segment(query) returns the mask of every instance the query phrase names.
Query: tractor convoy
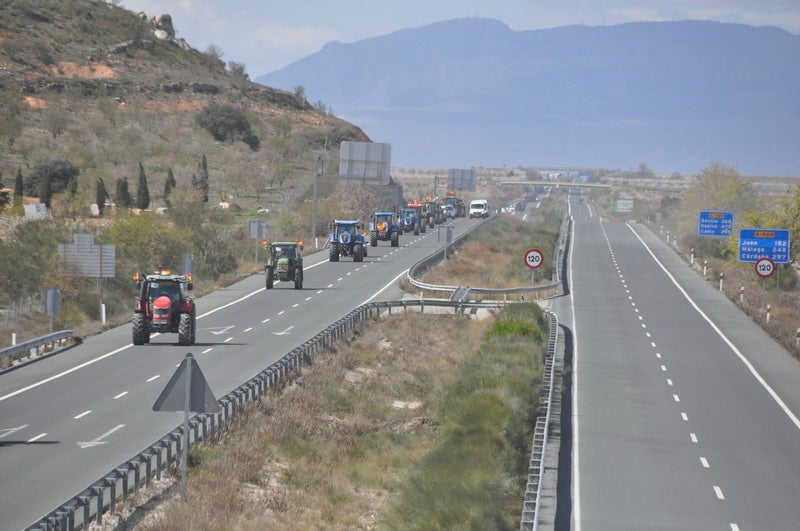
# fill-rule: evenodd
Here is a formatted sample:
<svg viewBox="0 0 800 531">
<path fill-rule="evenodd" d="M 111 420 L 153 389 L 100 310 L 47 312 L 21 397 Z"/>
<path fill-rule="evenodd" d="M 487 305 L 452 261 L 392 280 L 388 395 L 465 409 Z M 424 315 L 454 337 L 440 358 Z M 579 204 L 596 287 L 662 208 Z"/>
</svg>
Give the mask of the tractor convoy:
<svg viewBox="0 0 800 531">
<path fill-rule="evenodd" d="M 380 210 L 373 212 L 367 233 L 359 220 L 335 220 L 329 225 L 330 233 L 326 244 L 329 249 L 329 262 L 339 262 L 341 257 L 352 257 L 353 262 L 362 262 L 367 255 L 369 246 L 376 247 L 380 241 L 388 242 L 391 247 L 399 247 L 399 237 L 407 232 L 417 235 L 451 219 L 467 216 L 467 210 L 464 200 L 451 191 L 443 199 L 427 196 L 421 200 L 415 198 L 397 211 L 389 210 Z M 179 345 L 191 345 L 195 343 L 196 329 L 196 309 L 194 301 L 188 294 L 193 287 L 191 274 L 179 275 L 167 270 L 160 270 L 147 276 L 134 275 L 136 289 L 134 313 L 132 323 L 132 337 L 134 345 L 149 344 L 152 333 L 177 333 Z M 303 246 L 302 241 L 261 241 L 268 257 L 264 271 L 266 290 L 272 289 L 277 281 L 293 282 L 295 289 L 302 289 L 304 269 L 301 253 Z"/>
</svg>

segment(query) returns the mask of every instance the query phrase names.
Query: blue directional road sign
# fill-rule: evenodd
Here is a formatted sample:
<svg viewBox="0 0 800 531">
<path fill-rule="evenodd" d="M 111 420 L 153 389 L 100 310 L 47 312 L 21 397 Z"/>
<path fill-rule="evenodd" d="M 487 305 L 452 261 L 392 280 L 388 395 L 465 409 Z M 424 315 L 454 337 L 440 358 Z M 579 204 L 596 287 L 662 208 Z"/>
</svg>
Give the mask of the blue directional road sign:
<svg viewBox="0 0 800 531">
<path fill-rule="evenodd" d="M 726 237 L 732 235 L 734 217 L 734 213 L 726 211 L 699 211 L 698 236 L 717 237 Z"/>
<path fill-rule="evenodd" d="M 739 236 L 739 261 L 744 262 L 756 262 L 762 258 L 768 258 L 777 263 L 789 263 L 790 231 L 786 229 L 771 229 L 757 228 L 755 229 L 740 229 Z"/>
</svg>

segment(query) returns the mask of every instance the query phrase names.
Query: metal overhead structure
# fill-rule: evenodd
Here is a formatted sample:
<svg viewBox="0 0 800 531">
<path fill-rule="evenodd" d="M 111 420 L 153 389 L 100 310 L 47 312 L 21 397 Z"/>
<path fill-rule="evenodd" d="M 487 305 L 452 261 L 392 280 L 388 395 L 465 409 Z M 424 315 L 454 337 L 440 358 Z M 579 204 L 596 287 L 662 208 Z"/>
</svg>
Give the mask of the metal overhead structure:
<svg viewBox="0 0 800 531">
<path fill-rule="evenodd" d="M 551 181 L 502 181 L 498 184 L 504 185 L 533 186 L 549 186 L 557 188 L 561 187 L 582 188 L 600 188 L 609 189 L 613 187 L 608 184 L 595 183 L 577 182 Z"/>
</svg>

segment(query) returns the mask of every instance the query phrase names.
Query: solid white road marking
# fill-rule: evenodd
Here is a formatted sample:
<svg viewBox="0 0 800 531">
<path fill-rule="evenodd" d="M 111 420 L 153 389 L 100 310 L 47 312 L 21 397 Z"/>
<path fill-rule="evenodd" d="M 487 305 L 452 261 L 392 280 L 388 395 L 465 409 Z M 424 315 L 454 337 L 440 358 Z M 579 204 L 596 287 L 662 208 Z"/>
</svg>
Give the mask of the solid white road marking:
<svg viewBox="0 0 800 531">
<path fill-rule="evenodd" d="M 294 327 L 294 324 L 286 329 L 280 332 L 273 332 L 274 335 L 285 335 L 289 333 Z"/>
<path fill-rule="evenodd" d="M 697 435 L 694 433 L 690 433 L 690 439 L 693 443 L 697 443 L 698 441 Z"/>
<path fill-rule="evenodd" d="M 34 442 L 46 436 L 48 434 L 46 433 L 40 433 L 40 434 L 28 440 L 27 442 L 30 443 Z"/>
<path fill-rule="evenodd" d="M 704 457 L 700 457 L 700 461 L 703 467 L 706 468 L 710 468 L 710 466 L 707 459 Z"/>
<path fill-rule="evenodd" d="M 229 330 L 235 326 L 236 325 L 229 325 L 231 326 L 224 327 L 220 327 L 220 329 L 215 331 L 211 331 L 212 334 L 216 335 L 220 335 L 225 333 Z"/>
<path fill-rule="evenodd" d="M 146 380 L 148 383 L 153 381 L 159 378 L 160 376 L 161 375 L 156 375 Z"/>
<path fill-rule="evenodd" d="M 718 499 L 720 500 L 724 500 L 725 498 L 723 493 L 720 487 L 715 485 L 713 488 Z"/>
<path fill-rule="evenodd" d="M 733 343 L 711 319 L 695 302 L 656 256 L 650 248 L 633 228 L 628 224 L 626 224 L 629 228 L 668 277 L 690 304 L 728 346 L 734 353 L 745 365 L 754 377 L 770 395 L 799 430 L 800 428 L 800 420 L 759 373 L 748 359 Z"/>
<path fill-rule="evenodd" d="M 75 420 L 79 419 L 91 413 L 92 411 L 93 410 L 88 410 L 73 417 Z"/>
<path fill-rule="evenodd" d="M 114 400 L 116 400 L 128 394 L 128 391 L 123 391 L 125 392 L 122 392 L 113 397 Z"/>
</svg>

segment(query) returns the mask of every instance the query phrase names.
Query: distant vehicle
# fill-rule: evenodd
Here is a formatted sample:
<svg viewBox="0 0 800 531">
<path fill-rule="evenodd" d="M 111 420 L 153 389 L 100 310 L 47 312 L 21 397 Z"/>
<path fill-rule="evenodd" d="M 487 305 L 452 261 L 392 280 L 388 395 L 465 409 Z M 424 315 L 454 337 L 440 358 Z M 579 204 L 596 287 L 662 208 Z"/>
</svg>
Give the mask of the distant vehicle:
<svg viewBox="0 0 800 531">
<path fill-rule="evenodd" d="M 477 217 L 483 218 L 487 218 L 489 215 L 489 205 L 487 199 L 477 199 L 470 202 L 469 215 L 470 219 Z"/>
<path fill-rule="evenodd" d="M 410 208 L 403 208 L 400 213 L 399 218 L 399 233 L 401 234 L 405 232 L 413 233 L 415 235 L 419 235 L 420 231 L 420 221 L 414 209 Z"/>
<path fill-rule="evenodd" d="M 333 224 L 333 232 L 330 236 L 329 262 L 335 262 L 339 261 L 340 256 L 351 256 L 354 262 L 362 262 L 367 253 L 367 249 L 364 236 L 361 234 L 362 226 L 359 221 L 353 220 L 335 220 Z"/>
<path fill-rule="evenodd" d="M 448 191 L 446 195 L 442 200 L 443 205 L 451 205 L 454 209 L 455 212 L 454 217 L 466 217 L 466 207 L 463 199 L 457 196 L 455 191 Z"/>
<path fill-rule="evenodd" d="M 370 226 L 370 245 L 374 247 L 378 245 L 378 240 L 386 241 L 390 241 L 390 246 L 395 247 L 399 247 L 399 229 L 395 217 L 394 212 L 388 211 L 375 211 Z"/>
<path fill-rule="evenodd" d="M 282 281 L 293 281 L 295 289 L 302 289 L 303 279 L 303 259 L 300 255 L 299 251 L 303 249 L 302 241 L 272 242 L 266 242 L 265 240 L 264 245 L 268 254 L 267 263 L 265 270 L 266 289 L 272 289 L 276 278 Z"/>
<path fill-rule="evenodd" d="M 456 213 L 454 205 L 450 204 L 445 204 L 443 207 L 443 211 L 445 219 L 455 219 L 456 215 Z"/>
</svg>

